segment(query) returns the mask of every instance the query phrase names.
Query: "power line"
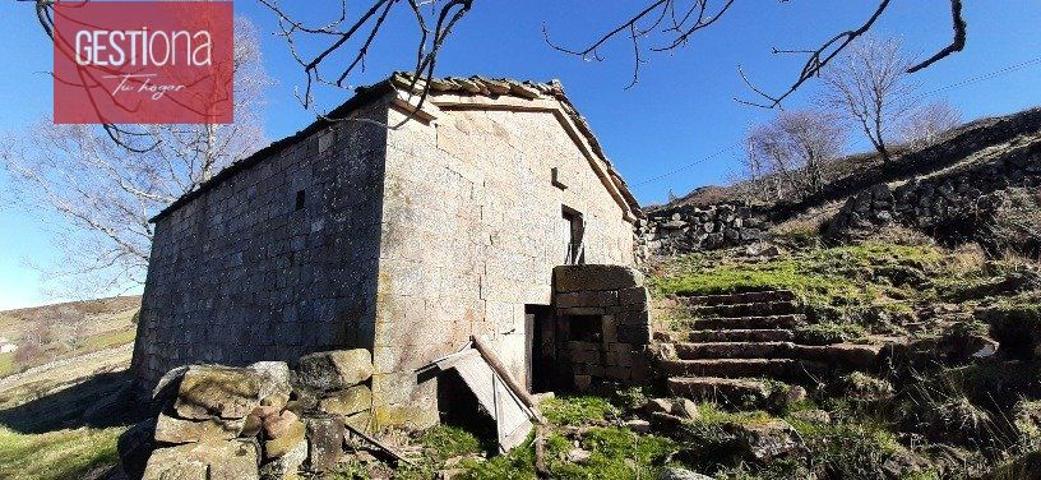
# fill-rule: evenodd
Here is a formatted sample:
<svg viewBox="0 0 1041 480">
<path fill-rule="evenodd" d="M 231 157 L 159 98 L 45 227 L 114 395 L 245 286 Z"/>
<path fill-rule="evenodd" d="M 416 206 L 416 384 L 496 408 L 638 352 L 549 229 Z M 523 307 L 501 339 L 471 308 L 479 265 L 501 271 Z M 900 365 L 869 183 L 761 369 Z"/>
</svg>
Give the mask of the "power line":
<svg viewBox="0 0 1041 480">
<path fill-rule="evenodd" d="M 1000 77 L 1023 69 L 1033 65 L 1041 64 L 1041 57 L 1035 57 L 1035 58 L 1001 68 L 997 70 L 984 74 L 978 75 L 922 94 L 919 98 L 929 97 L 945 91 L 970 85 L 984 81 Z M 655 182 L 671 176 L 727 153 L 742 145 L 743 141 L 739 141 L 723 149 L 712 154 L 676 168 L 670 171 L 634 184 L 632 186 L 639 186 Z"/>
</svg>

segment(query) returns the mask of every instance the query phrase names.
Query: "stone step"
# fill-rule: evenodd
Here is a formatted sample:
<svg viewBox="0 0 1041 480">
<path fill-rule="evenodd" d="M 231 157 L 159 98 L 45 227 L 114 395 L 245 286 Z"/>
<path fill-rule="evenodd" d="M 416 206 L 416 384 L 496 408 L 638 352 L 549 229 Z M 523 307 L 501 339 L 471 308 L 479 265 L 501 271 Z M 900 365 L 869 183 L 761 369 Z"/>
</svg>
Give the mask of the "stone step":
<svg viewBox="0 0 1041 480">
<path fill-rule="evenodd" d="M 744 404 L 757 402 L 766 399 L 771 391 L 764 381 L 742 378 L 696 377 L 672 377 L 667 380 L 667 386 L 670 394 L 698 401 L 709 401 L 726 404 Z"/>
<path fill-rule="evenodd" d="M 723 330 L 697 330 L 689 332 L 688 336 L 688 340 L 692 342 L 773 342 L 794 341 L 794 332 L 784 329 L 725 329 Z"/>
<path fill-rule="evenodd" d="M 765 359 L 782 358 L 795 358 L 796 346 L 790 342 L 716 342 L 714 343 L 680 343 L 675 345 L 677 355 L 680 359 L 687 360 L 730 358 L 761 358 Z"/>
<path fill-rule="evenodd" d="M 795 345 L 798 358 L 811 361 L 842 365 L 859 369 L 869 369 L 877 366 L 882 352 L 885 347 L 881 345 L 871 345 L 842 343 L 822 346 Z"/>
<path fill-rule="evenodd" d="M 733 304 L 709 306 L 693 306 L 689 308 L 689 313 L 695 316 L 706 318 L 715 317 L 733 318 L 737 317 L 754 316 L 765 316 L 791 314 L 800 312 L 800 305 L 794 301 L 777 301 L 775 302 L 766 302 Z"/>
<path fill-rule="evenodd" d="M 811 361 L 864 369 L 875 367 L 883 347 L 875 345 L 841 344 L 822 346 L 813 346 L 801 345 L 790 342 L 709 342 L 707 343 L 680 343 L 675 345 L 676 354 L 680 360 L 727 359 L 794 359 Z"/>
<path fill-rule="evenodd" d="M 700 318 L 688 321 L 692 328 L 696 330 L 738 330 L 761 329 L 792 329 L 806 323 L 806 316 L 802 314 L 781 314 L 777 315 L 730 317 L 718 317 Z"/>
<path fill-rule="evenodd" d="M 715 343 L 694 343 L 676 344 L 676 355 L 682 360 L 700 360 L 731 358 L 780 359 L 786 358 L 835 364 L 845 368 L 866 369 L 874 368 L 884 347 L 869 345 L 841 344 L 824 346 L 797 345 L 790 342 L 717 342 Z"/>
<path fill-rule="evenodd" d="M 682 297 L 685 303 L 690 306 L 712 306 L 756 303 L 790 301 L 796 301 L 797 297 L 794 292 L 786 290 L 767 290 L 769 291 L 746 292 L 742 293 L 715 295 L 706 295 L 686 296 Z"/>
<path fill-rule="evenodd" d="M 809 379 L 810 374 L 824 371 L 829 367 L 825 364 L 803 360 L 789 359 L 768 359 L 757 358 L 753 359 L 713 359 L 691 360 L 670 360 L 661 362 L 661 366 L 668 376 L 738 378 L 747 377 L 759 377 L 800 381 Z"/>
</svg>

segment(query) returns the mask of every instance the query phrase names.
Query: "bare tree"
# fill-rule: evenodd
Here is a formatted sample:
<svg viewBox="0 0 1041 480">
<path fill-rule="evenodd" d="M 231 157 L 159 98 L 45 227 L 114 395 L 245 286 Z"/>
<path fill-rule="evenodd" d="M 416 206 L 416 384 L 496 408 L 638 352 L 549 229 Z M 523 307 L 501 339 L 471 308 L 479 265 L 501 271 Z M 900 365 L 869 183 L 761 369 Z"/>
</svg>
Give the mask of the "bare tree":
<svg viewBox="0 0 1041 480">
<path fill-rule="evenodd" d="M 900 135 L 902 141 L 913 148 L 919 148 L 930 144 L 938 140 L 943 133 L 961 124 L 961 112 L 949 102 L 943 101 L 937 101 L 913 110 L 902 123 Z"/>
<path fill-rule="evenodd" d="M 783 111 L 769 122 L 751 129 L 746 138 L 747 155 L 744 161 L 749 181 L 760 185 L 771 191 L 774 200 L 796 197 L 819 192 L 825 184 L 824 172 L 826 163 L 838 157 L 845 143 L 846 131 L 829 112 L 815 110 Z"/>
<path fill-rule="evenodd" d="M 182 195 L 196 188 L 225 166 L 252 153 L 264 142 L 260 113 L 265 86 L 269 83 L 263 69 L 255 29 L 246 19 L 237 19 L 235 53 L 235 123 L 226 125 L 149 125 L 140 127 L 156 147 L 142 152 L 127 149 L 110 139 L 104 128 L 87 125 L 55 125 L 45 118 L 18 137 L 3 142 L 0 159 L 11 179 L 11 198 L 53 230 L 64 255 L 57 265 L 35 265 L 54 277 L 62 295 L 72 292 L 82 296 L 109 292 L 143 283 L 153 232 L 150 217 Z"/>
<path fill-rule="evenodd" d="M 331 85 L 338 88 L 349 88 L 351 75 L 364 69 L 369 50 L 388 23 L 406 17 L 417 30 L 412 90 L 420 93 L 418 104 L 422 105 L 429 91 L 440 53 L 456 27 L 474 7 L 474 0 L 359 0 L 361 7 L 348 9 L 348 0 L 338 0 L 328 16 L 313 23 L 302 20 L 304 15 L 289 11 L 276 0 L 257 0 L 275 14 L 290 50 L 306 76 L 306 89 L 299 97 L 306 108 L 312 107 L 312 89 L 317 84 Z M 555 44 L 544 27 L 546 42 L 559 51 L 588 59 L 601 60 L 600 50 L 613 40 L 622 39 L 632 43 L 633 73 L 630 87 L 638 81 L 640 69 L 649 53 L 671 52 L 690 44 L 697 35 L 724 21 L 738 2 L 734 0 L 642 0 L 635 9 L 635 13 L 583 47 L 571 48 Z M 830 35 L 815 49 L 773 49 L 774 54 L 805 55 L 806 61 L 793 82 L 781 94 L 770 94 L 753 84 L 739 66 L 739 73 L 753 93 L 760 98 L 756 101 L 737 99 L 741 103 L 767 108 L 779 107 L 784 100 L 813 78 L 856 40 L 869 32 L 889 10 L 893 0 L 877 0 L 877 4 L 866 16 L 864 21 L 847 30 Z M 951 42 L 924 61 L 907 67 L 908 73 L 914 73 L 964 49 L 967 39 L 967 25 L 963 15 L 963 0 L 948 0 L 953 35 Z M 53 0 L 14 0 L 34 5 L 37 19 L 45 32 L 53 37 Z M 303 36 L 321 44 L 315 52 L 304 52 Z M 106 131 L 119 142 L 121 131 L 106 127 Z M 395 15 L 395 10 L 408 10 L 406 15 Z M 324 66 L 333 71 L 331 75 L 322 74 Z M 654 43 L 649 49 L 643 45 L 648 42 Z"/>
<path fill-rule="evenodd" d="M 825 87 L 821 100 L 824 105 L 840 113 L 858 126 L 884 161 L 889 162 L 891 158 L 887 143 L 895 128 L 916 106 L 915 86 L 908 72 L 914 63 L 903 51 L 901 42 L 895 39 L 864 38 L 853 45 L 842 60 L 824 70 L 822 76 Z"/>
</svg>

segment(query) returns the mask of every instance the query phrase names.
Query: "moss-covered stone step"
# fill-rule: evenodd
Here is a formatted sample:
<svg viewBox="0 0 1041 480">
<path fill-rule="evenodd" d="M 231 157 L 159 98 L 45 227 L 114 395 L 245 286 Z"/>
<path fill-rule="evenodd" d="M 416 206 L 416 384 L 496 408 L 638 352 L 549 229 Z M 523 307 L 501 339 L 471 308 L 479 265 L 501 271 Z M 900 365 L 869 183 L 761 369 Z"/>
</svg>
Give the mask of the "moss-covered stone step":
<svg viewBox="0 0 1041 480">
<path fill-rule="evenodd" d="M 750 316 L 761 316 L 792 314 L 800 312 L 800 305 L 794 301 L 776 301 L 774 302 L 764 302 L 733 304 L 702 306 L 690 306 L 689 311 L 692 315 L 705 318 L 716 317 L 724 317 L 728 318 Z"/>
<path fill-rule="evenodd" d="M 716 295 L 701 295 L 683 296 L 683 301 L 690 306 L 708 306 L 740 304 L 772 302 L 795 301 L 797 297 L 794 292 L 786 290 L 771 290 L 763 291 Z"/>
<path fill-rule="evenodd" d="M 812 373 L 825 371 L 828 366 L 822 363 L 795 359 L 757 359 L 721 359 L 675 360 L 664 361 L 660 364 L 668 376 L 681 377 L 718 377 L 727 378 L 760 377 L 787 380 L 803 380 L 808 378 Z"/>
<path fill-rule="evenodd" d="M 675 345 L 677 355 L 680 359 L 687 360 L 729 358 L 761 358 L 765 359 L 776 358 L 795 358 L 796 346 L 791 342 L 716 342 L 714 343 L 680 343 Z"/>
<path fill-rule="evenodd" d="M 690 399 L 696 401 L 710 401 L 722 403 L 743 404 L 762 401 L 770 394 L 770 390 L 766 383 L 760 380 L 740 378 L 701 377 L 672 377 L 667 380 L 668 391 L 673 395 Z"/>
<path fill-rule="evenodd" d="M 706 343 L 680 343 L 675 345 L 677 356 L 682 360 L 729 359 L 795 359 L 834 364 L 854 368 L 870 368 L 875 366 L 883 347 L 874 345 L 840 344 L 821 346 L 813 346 L 801 345 L 790 342 L 710 342 Z"/>
<path fill-rule="evenodd" d="M 761 329 L 792 329 L 806 323 L 806 316 L 802 314 L 777 314 L 757 316 L 759 315 L 728 317 L 708 317 L 687 321 L 694 330 L 738 330 Z"/>
<path fill-rule="evenodd" d="M 688 333 L 688 340 L 692 342 L 773 342 L 794 341 L 794 334 L 791 330 L 783 329 L 708 329 L 704 330 L 695 330 Z"/>
</svg>

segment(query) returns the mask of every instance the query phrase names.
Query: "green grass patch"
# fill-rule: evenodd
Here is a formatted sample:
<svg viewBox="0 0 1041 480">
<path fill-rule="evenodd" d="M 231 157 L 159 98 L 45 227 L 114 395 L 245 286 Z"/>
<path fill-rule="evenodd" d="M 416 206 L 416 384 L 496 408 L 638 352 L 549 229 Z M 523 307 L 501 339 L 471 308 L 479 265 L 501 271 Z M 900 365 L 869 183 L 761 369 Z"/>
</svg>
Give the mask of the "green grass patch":
<svg viewBox="0 0 1041 480">
<path fill-rule="evenodd" d="M 118 461 L 116 442 L 124 428 L 93 429 L 85 428 L 58 431 L 35 435 L 17 433 L 0 425 L 0 478 L 15 480 L 54 480 L 74 478 L 82 478 L 89 473 L 115 465 Z"/>
<path fill-rule="evenodd" d="M 541 405 L 543 415 L 552 423 L 558 425 L 580 425 L 602 420 L 609 420 L 619 415 L 619 409 L 604 398 L 591 396 L 570 396 L 548 400 Z"/>
<path fill-rule="evenodd" d="M 136 333 L 136 329 L 131 326 L 125 329 L 105 332 L 88 338 L 84 346 L 80 349 L 84 353 L 125 345 L 134 341 Z"/>
<path fill-rule="evenodd" d="M 794 291 L 809 303 L 825 305 L 844 305 L 854 303 L 870 303 L 889 293 L 896 293 L 914 296 L 914 291 L 924 279 L 921 274 L 923 270 L 939 266 L 944 256 L 940 249 L 930 246 L 910 246 L 880 243 L 868 243 L 861 245 L 812 250 L 764 261 L 746 261 L 738 259 L 718 259 L 712 254 L 697 254 L 681 257 L 666 275 L 652 278 L 653 290 L 659 295 L 687 295 L 720 294 L 769 289 L 785 289 Z"/>
</svg>

